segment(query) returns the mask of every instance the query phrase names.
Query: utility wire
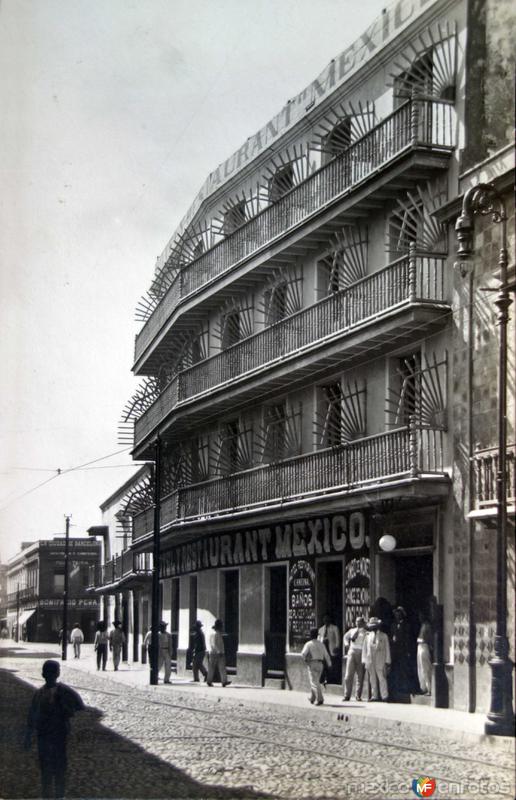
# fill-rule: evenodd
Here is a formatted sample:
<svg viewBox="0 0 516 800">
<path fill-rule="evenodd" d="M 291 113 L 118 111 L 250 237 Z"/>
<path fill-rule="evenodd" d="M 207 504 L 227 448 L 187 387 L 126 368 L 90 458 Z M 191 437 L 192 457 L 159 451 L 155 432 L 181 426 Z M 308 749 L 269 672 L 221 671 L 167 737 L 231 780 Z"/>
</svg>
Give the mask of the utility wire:
<svg viewBox="0 0 516 800">
<path fill-rule="evenodd" d="M 58 469 L 56 474 L 44 481 L 29 489 L 20 495 L 8 500 L 6 504 L 0 507 L 1 510 L 11 503 L 29 494 L 59 476 L 74 471 L 79 471 L 93 464 L 132 449 L 131 446 L 77 466 L 64 470 Z M 476 302 L 473 297 L 470 302 L 466 302 L 458 305 L 454 308 L 443 310 L 443 317 L 452 318 L 461 312 L 463 309 L 476 306 Z M 373 352 L 378 349 L 378 345 L 374 345 L 369 347 L 365 346 L 360 355 L 362 361 L 368 352 Z M 427 322 L 423 322 L 411 328 L 414 335 L 420 330 L 425 330 L 429 327 Z M 385 353 L 374 357 L 372 363 L 385 357 Z M 425 336 L 423 340 L 434 336 L 441 331 L 430 334 L 430 337 Z M 414 339 L 414 346 L 422 340 Z"/>
<path fill-rule="evenodd" d="M 65 474 L 75 471 L 82 470 L 91 465 L 128 451 L 132 448 L 128 447 L 112 453 L 70 468 L 53 470 L 55 474 L 20 494 L 6 499 L 4 505 L 0 506 L 0 510 L 2 510 L 12 503 L 24 497 L 48 483 Z"/>
</svg>

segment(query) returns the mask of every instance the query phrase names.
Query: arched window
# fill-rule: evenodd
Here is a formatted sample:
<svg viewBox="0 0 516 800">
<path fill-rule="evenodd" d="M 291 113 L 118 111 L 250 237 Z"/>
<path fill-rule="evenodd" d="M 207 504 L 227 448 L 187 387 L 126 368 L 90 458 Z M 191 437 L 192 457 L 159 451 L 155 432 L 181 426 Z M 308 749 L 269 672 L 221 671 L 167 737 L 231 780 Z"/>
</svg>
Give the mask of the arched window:
<svg viewBox="0 0 516 800">
<path fill-rule="evenodd" d="M 322 163 L 326 163 L 334 157 L 345 150 L 350 146 L 352 138 L 352 122 L 351 117 L 346 117 L 335 125 L 331 131 L 324 139 L 322 143 Z"/>
<path fill-rule="evenodd" d="M 244 199 L 227 208 L 223 216 L 223 234 L 226 236 L 232 233 L 246 222 L 246 203 Z"/>
<path fill-rule="evenodd" d="M 277 170 L 270 180 L 269 185 L 269 199 L 271 203 L 277 202 L 280 199 L 292 189 L 294 185 L 294 172 L 292 164 L 286 164 Z"/>
</svg>

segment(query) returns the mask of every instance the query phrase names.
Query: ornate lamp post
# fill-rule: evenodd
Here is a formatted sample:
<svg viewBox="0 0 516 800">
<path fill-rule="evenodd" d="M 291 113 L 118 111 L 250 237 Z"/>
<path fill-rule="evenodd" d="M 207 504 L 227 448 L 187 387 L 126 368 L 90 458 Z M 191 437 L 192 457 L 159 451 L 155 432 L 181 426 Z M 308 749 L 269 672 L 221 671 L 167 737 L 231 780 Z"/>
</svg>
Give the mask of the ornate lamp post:
<svg viewBox="0 0 516 800">
<path fill-rule="evenodd" d="M 507 434 L 507 326 L 509 317 L 508 310 L 512 302 L 508 283 L 507 218 L 504 202 L 493 184 L 480 183 L 466 191 L 463 200 L 462 209 L 455 226 L 458 242 L 458 254 L 466 259 L 473 255 L 474 216 L 479 215 L 491 217 L 492 222 L 501 226 L 501 245 L 499 255 L 500 283 L 494 303 L 498 309 L 497 322 L 500 329 L 498 375 L 498 466 L 496 479 L 497 497 L 496 563 L 497 567 L 496 611 L 496 630 L 494 646 L 494 656 L 489 662 L 491 669 L 491 702 L 485 726 L 486 733 L 494 735 L 514 735 L 514 716 L 512 706 L 512 664 L 509 658 L 509 643 L 507 637 Z"/>
</svg>

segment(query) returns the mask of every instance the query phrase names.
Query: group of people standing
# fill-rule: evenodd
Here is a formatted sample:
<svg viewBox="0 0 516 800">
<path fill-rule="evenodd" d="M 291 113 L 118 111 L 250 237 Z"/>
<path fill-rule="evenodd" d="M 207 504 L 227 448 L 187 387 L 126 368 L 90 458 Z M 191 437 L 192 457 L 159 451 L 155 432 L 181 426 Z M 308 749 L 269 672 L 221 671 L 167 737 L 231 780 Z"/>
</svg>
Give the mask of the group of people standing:
<svg viewBox="0 0 516 800">
<path fill-rule="evenodd" d="M 97 670 L 106 670 L 108 655 L 108 647 L 112 654 L 114 671 L 117 671 L 121 660 L 123 647 L 126 642 L 126 637 L 123 631 L 121 621 L 114 620 L 112 629 L 108 632 L 108 627 L 106 622 L 102 620 L 98 623 L 94 641 L 94 650 L 96 653 Z"/>
<path fill-rule="evenodd" d="M 412 642 L 411 632 L 405 610 L 399 606 L 390 613 L 385 613 L 385 620 L 373 615 L 367 621 L 363 615 L 356 618 L 355 625 L 344 634 L 343 645 L 347 656 L 343 688 L 343 701 L 350 701 L 355 684 L 355 700 L 362 701 L 366 685 L 369 685 L 368 697 L 370 701 L 405 700 L 411 693 L 420 692 L 427 695 L 431 695 L 432 671 L 432 626 L 424 614 L 419 614 L 419 631 L 416 642 Z M 340 632 L 329 616 L 325 614 L 322 627 L 311 629 L 309 641 L 303 647 L 301 655 L 307 665 L 310 684 L 309 702 L 319 705 L 323 703 L 322 687 L 327 681 L 340 682 L 336 674 L 340 668 Z M 414 673 L 414 664 L 417 665 L 417 679 Z"/>
<path fill-rule="evenodd" d="M 219 680 L 224 688 L 231 683 L 227 677 L 225 655 L 225 648 L 223 636 L 223 623 L 222 619 L 215 619 L 209 637 L 207 646 L 202 621 L 198 620 L 194 623 L 190 638 L 190 650 L 194 682 L 199 682 L 201 674 L 208 686 L 212 686 L 215 679 Z M 172 664 L 172 636 L 167 631 L 167 624 L 164 620 L 159 623 L 158 672 L 164 667 L 164 683 L 170 684 Z M 152 631 L 149 630 L 144 640 L 145 649 L 149 652 L 152 644 Z M 205 661 L 208 656 L 208 667 L 206 670 Z"/>
</svg>

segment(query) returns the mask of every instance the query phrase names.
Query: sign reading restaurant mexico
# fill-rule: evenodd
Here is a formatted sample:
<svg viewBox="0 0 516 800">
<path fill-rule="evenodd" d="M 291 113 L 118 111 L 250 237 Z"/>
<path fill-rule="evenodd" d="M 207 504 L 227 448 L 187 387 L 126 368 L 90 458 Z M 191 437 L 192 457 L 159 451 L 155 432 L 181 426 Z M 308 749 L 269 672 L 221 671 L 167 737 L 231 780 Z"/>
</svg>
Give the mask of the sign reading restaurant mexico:
<svg viewBox="0 0 516 800">
<path fill-rule="evenodd" d="M 366 522 L 364 512 L 356 511 L 349 514 L 331 515 L 232 532 L 208 536 L 174 547 L 162 554 L 161 561 L 160 577 L 165 578 L 213 568 L 279 561 L 306 556 L 333 555 L 355 553 L 369 546 L 369 538 L 366 532 Z"/>
<path fill-rule="evenodd" d="M 367 60 L 392 41 L 420 14 L 433 5 L 438 0 L 398 0 L 386 8 L 382 12 L 361 36 L 335 58 L 312 83 L 297 95 L 289 100 L 282 110 L 260 130 L 249 138 L 239 149 L 211 173 L 201 188 L 192 205 L 176 230 L 174 236 L 182 232 L 192 220 L 203 200 L 228 180 L 233 174 L 255 158 L 295 124 L 309 111 L 318 105 L 333 91 L 348 80 Z M 167 246 L 163 257 L 165 261 L 168 256 L 169 248 Z"/>
</svg>

